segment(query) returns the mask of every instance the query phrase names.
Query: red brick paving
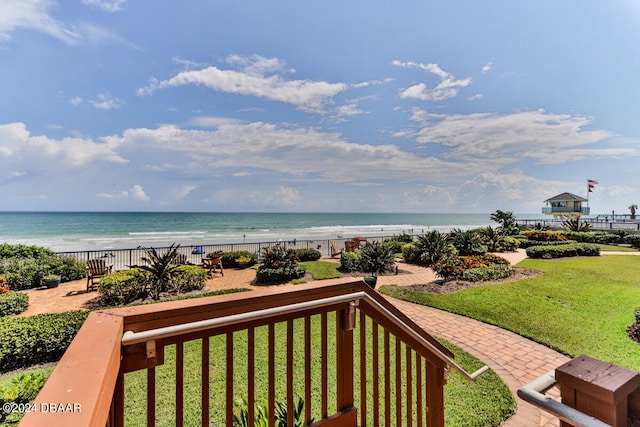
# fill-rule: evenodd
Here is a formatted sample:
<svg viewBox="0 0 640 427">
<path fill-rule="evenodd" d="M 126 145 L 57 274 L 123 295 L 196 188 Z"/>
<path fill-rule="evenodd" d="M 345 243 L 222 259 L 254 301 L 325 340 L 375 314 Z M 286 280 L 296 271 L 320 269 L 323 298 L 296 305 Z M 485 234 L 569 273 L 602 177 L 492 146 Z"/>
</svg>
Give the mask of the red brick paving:
<svg viewBox="0 0 640 427">
<path fill-rule="evenodd" d="M 444 338 L 480 359 L 500 376 L 515 396 L 517 389 L 538 376 L 565 363 L 568 358 L 546 347 L 504 330 L 472 319 L 431 308 L 389 298 L 389 300 L 429 333 Z M 30 298 L 29 308 L 22 316 L 28 316 L 41 313 L 51 313 L 83 308 L 87 301 L 97 296 L 97 291 L 86 292 L 86 279 L 62 284 L 54 289 L 46 289 L 26 291 Z M 520 427 L 559 426 L 558 419 L 517 398 L 517 412 L 503 426 Z M 226 269 L 224 277 L 217 276 L 207 281 L 207 286 L 213 290 L 227 288 L 256 288 L 250 283 L 255 277 L 255 271 L 251 269 L 240 270 Z M 393 284 L 404 285 L 432 282 L 434 276 L 432 270 L 410 265 L 402 264 L 400 269 L 407 273 L 391 276 L 378 277 L 378 285 Z M 514 265 L 525 257 L 524 251 L 507 256 Z M 269 286 L 275 292 L 282 292 L 294 285 Z M 559 393 L 556 387 L 546 394 L 558 399 Z M 327 284 L 348 280 L 344 278 L 322 281 Z"/>
</svg>

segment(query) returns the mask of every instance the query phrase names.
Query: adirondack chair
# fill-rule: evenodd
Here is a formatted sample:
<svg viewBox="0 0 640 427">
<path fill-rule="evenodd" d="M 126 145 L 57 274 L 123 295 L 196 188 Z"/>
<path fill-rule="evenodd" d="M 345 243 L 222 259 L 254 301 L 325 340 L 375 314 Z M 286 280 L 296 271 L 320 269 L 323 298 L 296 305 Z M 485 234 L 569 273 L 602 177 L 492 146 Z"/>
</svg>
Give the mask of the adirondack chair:
<svg viewBox="0 0 640 427">
<path fill-rule="evenodd" d="M 338 250 L 337 247 L 336 242 L 332 240 L 330 240 L 331 250 L 331 258 L 334 258 L 342 254 L 343 250 Z"/>
<path fill-rule="evenodd" d="M 217 269 L 224 277 L 224 271 L 222 263 L 222 258 L 223 252 L 219 251 L 214 253 L 209 257 L 202 259 L 202 266 L 207 272 L 207 276 L 213 279 L 213 274 Z"/>
<path fill-rule="evenodd" d="M 87 261 L 87 293 L 91 288 L 95 288 L 95 279 L 100 278 L 112 273 L 113 265 L 107 265 L 105 259 L 93 259 Z"/>
</svg>

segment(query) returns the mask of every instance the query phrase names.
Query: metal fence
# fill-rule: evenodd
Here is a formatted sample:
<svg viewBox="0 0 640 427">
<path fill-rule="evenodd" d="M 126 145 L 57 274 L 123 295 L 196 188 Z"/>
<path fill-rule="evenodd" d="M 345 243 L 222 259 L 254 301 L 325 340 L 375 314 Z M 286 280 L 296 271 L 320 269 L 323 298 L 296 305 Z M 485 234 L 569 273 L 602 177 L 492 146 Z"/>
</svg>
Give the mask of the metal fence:
<svg viewBox="0 0 640 427">
<path fill-rule="evenodd" d="M 331 255 L 331 241 L 335 242 L 338 248 L 344 247 L 344 242 L 352 240 L 350 239 L 312 240 L 299 240 L 295 239 L 290 241 L 274 241 L 242 243 L 208 244 L 179 246 L 178 252 L 186 256 L 186 262 L 193 264 L 200 264 L 207 253 L 219 251 L 227 252 L 244 251 L 260 254 L 262 248 L 282 244 L 288 248 L 299 249 L 307 249 L 311 248 L 319 250 L 322 254 L 327 256 Z M 104 258 L 109 265 L 113 265 L 115 270 L 123 270 L 142 263 L 141 258 L 145 256 L 145 248 L 140 246 L 136 248 L 122 249 L 110 249 L 75 251 L 58 252 L 59 255 L 73 257 L 82 262 L 92 259 Z M 393 236 L 377 236 L 372 238 L 367 237 L 366 241 L 380 241 Z M 170 248 L 168 247 L 156 247 L 155 249 L 161 252 Z"/>
</svg>

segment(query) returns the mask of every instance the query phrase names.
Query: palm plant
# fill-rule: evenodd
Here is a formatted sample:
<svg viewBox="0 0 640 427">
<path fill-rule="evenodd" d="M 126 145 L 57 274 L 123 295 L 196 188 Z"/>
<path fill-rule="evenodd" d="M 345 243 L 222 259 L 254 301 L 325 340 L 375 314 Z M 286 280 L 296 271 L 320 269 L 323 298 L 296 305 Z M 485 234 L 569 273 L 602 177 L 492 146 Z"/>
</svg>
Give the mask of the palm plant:
<svg viewBox="0 0 640 427">
<path fill-rule="evenodd" d="M 516 219 L 513 213 L 501 210 L 497 210 L 491 214 L 490 219 L 493 221 L 500 223 L 500 228 L 504 234 L 514 234 L 518 229 Z"/>
<path fill-rule="evenodd" d="M 436 230 L 432 230 L 424 235 L 418 237 L 416 244 L 417 251 L 420 253 L 420 260 L 429 266 L 442 259 L 447 258 L 456 254 L 456 248 L 448 242 L 445 235 Z"/>
<path fill-rule="evenodd" d="M 372 242 L 366 242 L 360 251 L 360 269 L 373 275 L 380 274 L 392 270 L 395 260 L 395 254 L 392 246 L 382 244 L 373 240 Z"/>
<path fill-rule="evenodd" d="M 577 218 L 570 218 L 562 222 L 563 227 L 570 231 L 577 232 L 582 232 L 591 231 L 591 226 L 587 222 L 583 221 L 581 221 L 579 217 Z"/>
<path fill-rule="evenodd" d="M 178 249 L 181 245 L 173 243 L 168 249 L 167 253 L 160 253 L 154 248 L 144 248 L 146 255 L 140 258 L 146 264 L 131 266 L 140 269 L 148 273 L 149 277 L 151 295 L 154 300 L 158 300 L 161 291 L 167 288 L 171 281 L 173 275 L 178 267 L 175 262 L 175 260 L 179 254 Z"/>
<path fill-rule="evenodd" d="M 449 242 L 455 247 L 459 255 L 465 256 L 468 255 L 478 255 L 486 253 L 486 247 L 482 247 L 482 243 L 478 233 L 474 230 L 463 230 L 455 228 L 450 231 L 446 237 Z"/>
<path fill-rule="evenodd" d="M 490 226 L 488 226 L 477 231 L 482 236 L 483 240 L 487 245 L 489 252 L 495 252 L 499 250 L 501 246 L 503 241 L 505 240 L 504 236 L 500 233 L 498 229 L 495 229 Z"/>
<path fill-rule="evenodd" d="M 630 219 L 635 220 L 636 216 L 636 210 L 638 209 L 638 205 L 634 204 L 633 204 L 629 206 L 630 214 Z"/>
</svg>

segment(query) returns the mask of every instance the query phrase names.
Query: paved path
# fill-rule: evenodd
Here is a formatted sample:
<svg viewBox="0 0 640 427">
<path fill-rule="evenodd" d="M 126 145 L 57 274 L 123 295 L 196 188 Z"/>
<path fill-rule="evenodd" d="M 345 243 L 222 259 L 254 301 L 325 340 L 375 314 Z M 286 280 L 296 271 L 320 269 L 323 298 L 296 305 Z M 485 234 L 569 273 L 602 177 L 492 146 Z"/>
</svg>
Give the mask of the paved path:
<svg viewBox="0 0 640 427">
<path fill-rule="evenodd" d="M 546 347 L 504 330 L 478 321 L 439 310 L 389 298 L 391 302 L 397 306 L 430 334 L 444 338 L 480 359 L 498 374 L 505 382 L 515 397 L 517 389 L 543 373 L 554 369 L 570 359 Z M 86 280 L 61 284 L 58 288 L 28 291 L 30 298 L 30 307 L 23 315 L 27 316 L 40 313 L 64 311 L 83 308 L 85 303 L 96 296 L 96 292 L 85 292 Z M 559 426 L 558 419 L 517 398 L 517 413 L 503 425 L 517 427 Z M 435 276 L 431 270 L 415 266 L 402 264 L 401 269 L 404 273 L 399 275 L 378 277 L 378 285 L 391 284 L 404 285 L 426 283 L 434 280 Z M 218 275 L 213 279 L 208 280 L 207 284 L 212 290 L 237 287 L 256 288 L 251 284 L 256 272 L 250 269 L 243 270 L 227 269 L 223 278 Z M 527 257 L 521 250 L 512 254 L 505 254 L 513 265 Z M 293 286 L 299 289 L 299 285 L 283 285 L 271 287 L 275 293 L 284 291 Z M 560 396 L 557 388 L 553 388 L 546 394 L 556 399 Z M 321 281 L 326 284 L 344 281 L 345 279 Z M 640 254 L 624 252 L 622 254 Z M 258 288 L 265 290 L 264 286 Z"/>
</svg>

